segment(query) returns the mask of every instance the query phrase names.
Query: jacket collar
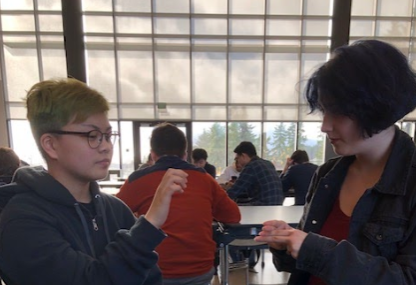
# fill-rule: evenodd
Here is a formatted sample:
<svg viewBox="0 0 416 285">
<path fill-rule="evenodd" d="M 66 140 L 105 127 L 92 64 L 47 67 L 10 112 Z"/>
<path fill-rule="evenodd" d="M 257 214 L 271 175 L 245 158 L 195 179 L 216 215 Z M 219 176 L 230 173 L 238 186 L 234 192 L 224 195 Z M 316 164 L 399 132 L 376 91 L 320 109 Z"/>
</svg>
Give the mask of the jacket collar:
<svg viewBox="0 0 416 285">
<path fill-rule="evenodd" d="M 416 160 L 415 145 L 410 136 L 396 127 L 395 130 L 395 136 L 393 142 L 393 147 L 383 172 L 381 178 L 374 188 L 377 192 L 388 194 L 405 195 L 407 182 L 411 174 L 416 168 Z"/>
</svg>

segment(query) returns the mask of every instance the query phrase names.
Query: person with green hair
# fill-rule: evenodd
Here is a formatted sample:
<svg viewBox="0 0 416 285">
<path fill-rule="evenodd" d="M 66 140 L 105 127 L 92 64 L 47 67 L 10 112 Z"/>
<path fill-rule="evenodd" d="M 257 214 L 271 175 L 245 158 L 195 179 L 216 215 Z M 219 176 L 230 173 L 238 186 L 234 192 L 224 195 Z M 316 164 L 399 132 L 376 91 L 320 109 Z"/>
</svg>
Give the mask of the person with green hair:
<svg viewBox="0 0 416 285">
<path fill-rule="evenodd" d="M 3 186 L 0 190 L 0 207 L 1 211 L 0 230 L 0 266 L 1 276 L 7 284 L 31 285 L 44 284 L 108 285 L 113 284 L 162 284 L 162 276 L 157 264 L 158 256 L 153 250 L 167 236 L 160 229 L 167 217 L 173 193 L 183 192 L 187 182 L 187 174 L 180 170 L 171 169 L 167 171 L 158 188 L 148 212 L 136 219 L 126 205 L 116 198 L 101 192 L 96 181 L 107 176 L 113 153 L 113 145 L 118 134 L 112 130 L 108 117 L 109 105 L 106 99 L 97 91 L 76 79 L 45 80 L 36 84 L 29 90 L 26 98 L 27 114 L 36 143 L 49 169 L 25 167 L 18 170 L 13 183 Z"/>
</svg>

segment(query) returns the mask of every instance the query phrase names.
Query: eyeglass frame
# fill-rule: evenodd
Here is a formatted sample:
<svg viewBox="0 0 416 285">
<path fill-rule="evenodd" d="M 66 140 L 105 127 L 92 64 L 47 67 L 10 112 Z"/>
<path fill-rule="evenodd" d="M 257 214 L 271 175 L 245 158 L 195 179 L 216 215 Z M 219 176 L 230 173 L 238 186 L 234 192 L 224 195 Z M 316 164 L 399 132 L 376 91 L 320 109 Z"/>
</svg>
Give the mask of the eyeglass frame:
<svg viewBox="0 0 416 285">
<path fill-rule="evenodd" d="M 105 140 L 113 145 L 114 145 L 119 135 L 119 133 L 114 131 L 110 132 L 104 133 L 98 130 L 92 130 L 88 132 L 77 132 L 73 131 L 55 130 L 54 130 L 46 132 L 48 133 L 60 135 L 77 135 L 82 136 L 87 138 L 88 144 L 89 145 L 91 149 L 95 149 L 99 148 L 103 141 L 103 140 L 105 136 Z M 90 140 L 90 135 L 92 132 L 96 132 L 100 134 L 102 134 L 101 135 L 98 141 L 99 141 L 97 146 L 95 147 L 92 146 Z M 113 141 L 112 137 L 114 137 Z"/>
</svg>

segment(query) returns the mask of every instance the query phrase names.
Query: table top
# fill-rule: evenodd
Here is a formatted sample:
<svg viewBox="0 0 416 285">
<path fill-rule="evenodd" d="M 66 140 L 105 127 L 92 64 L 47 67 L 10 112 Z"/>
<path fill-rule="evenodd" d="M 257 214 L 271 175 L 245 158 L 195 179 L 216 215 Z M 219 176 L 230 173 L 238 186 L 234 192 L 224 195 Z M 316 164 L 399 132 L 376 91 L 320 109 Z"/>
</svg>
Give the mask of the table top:
<svg viewBox="0 0 416 285">
<path fill-rule="evenodd" d="M 227 224 L 227 226 L 257 226 L 262 225 L 264 221 L 271 220 L 282 220 L 289 224 L 297 224 L 300 220 L 303 213 L 303 206 L 239 206 L 242 218 L 239 224 Z"/>
<path fill-rule="evenodd" d="M 296 227 L 300 220 L 303 213 L 303 206 L 239 206 L 242 218 L 240 223 L 227 224 L 217 223 L 213 224 L 216 231 L 223 234 L 215 235 L 215 239 L 217 243 L 226 245 L 238 239 L 251 240 L 262 230 L 263 224 L 265 221 L 272 220 L 283 220 L 291 226 Z M 247 246 L 247 242 L 243 241 L 244 245 Z M 231 245 L 237 245 L 236 243 Z"/>
</svg>

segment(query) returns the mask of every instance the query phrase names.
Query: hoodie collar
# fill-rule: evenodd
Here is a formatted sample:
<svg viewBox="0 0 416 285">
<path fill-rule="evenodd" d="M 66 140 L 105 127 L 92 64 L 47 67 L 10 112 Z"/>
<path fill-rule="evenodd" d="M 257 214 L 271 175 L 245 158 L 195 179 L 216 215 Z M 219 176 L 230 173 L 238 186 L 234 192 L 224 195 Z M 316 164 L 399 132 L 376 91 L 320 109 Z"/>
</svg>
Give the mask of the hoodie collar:
<svg viewBox="0 0 416 285">
<path fill-rule="evenodd" d="M 74 205 L 77 202 L 70 192 L 58 181 L 53 177 L 42 167 L 25 167 L 17 170 L 15 174 L 14 181 L 18 186 L 22 186 L 26 189 L 26 192 L 34 192 L 45 199 L 58 204 L 70 206 Z M 90 182 L 90 189 L 93 200 L 95 196 L 100 194 L 99 185 L 95 182 Z"/>
</svg>

